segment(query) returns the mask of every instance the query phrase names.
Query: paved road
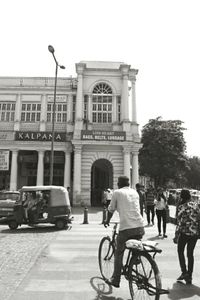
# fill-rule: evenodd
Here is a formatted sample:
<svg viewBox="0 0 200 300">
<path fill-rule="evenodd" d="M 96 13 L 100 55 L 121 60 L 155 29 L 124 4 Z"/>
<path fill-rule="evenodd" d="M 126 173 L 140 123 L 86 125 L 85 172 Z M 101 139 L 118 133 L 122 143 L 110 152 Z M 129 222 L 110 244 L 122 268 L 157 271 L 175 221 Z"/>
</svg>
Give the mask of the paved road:
<svg viewBox="0 0 200 300">
<path fill-rule="evenodd" d="M 102 214 L 92 211 L 89 216 L 89 224 L 82 224 L 83 220 L 81 213 L 76 215 L 71 230 L 58 231 L 56 236 L 52 239 L 48 247 L 45 248 L 34 264 L 10 299 L 15 300 L 80 300 L 130 300 L 130 298 L 127 281 L 123 278 L 120 289 L 112 288 L 105 284 L 100 276 L 98 265 L 97 254 L 99 242 L 101 237 L 110 233 L 111 228 L 106 229 L 101 225 Z M 179 275 L 180 271 L 177 259 L 176 246 L 171 242 L 174 234 L 174 224 L 168 224 L 168 238 L 159 240 L 163 253 L 157 255 L 157 260 L 162 276 L 163 287 L 169 290 L 170 294 L 161 296 L 161 300 L 169 299 L 176 300 L 180 299 L 195 300 L 200 299 L 200 284 L 199 280 L 200 274 L 198 267 L 200 265 L 199 242 L 196 249 L 195 258 L 196 265 L 194 275 L 194 282 L 190 287 L 176 283 L 176 279 Z M 146 228 L 146 238 L 153 240 L 158 240 L 156 225 Z"/>
<path fill-rule="evenodd" d="M 24 226 L 17 230 L 12 231 L 6 226 L 1 225 L 0 228 L 0 300 L 8 299 L 12 293 L 17 287 L 21 282 L 34 264 L 39 255 L 44 248 L 57 236 L 58 232 L 52 227 L 31 228 L 27 226 Z"/>
</svg>

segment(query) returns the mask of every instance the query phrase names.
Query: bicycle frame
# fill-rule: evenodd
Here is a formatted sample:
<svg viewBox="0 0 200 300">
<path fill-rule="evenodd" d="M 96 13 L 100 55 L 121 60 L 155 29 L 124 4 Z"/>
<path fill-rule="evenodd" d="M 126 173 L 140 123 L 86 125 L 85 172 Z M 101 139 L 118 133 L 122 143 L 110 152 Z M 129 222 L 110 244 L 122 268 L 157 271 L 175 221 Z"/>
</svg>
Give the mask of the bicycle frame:
<svg viewBox="0 0 200 300">
<path fill-rule="evenodd" d="M 145 267 L 141 258 L 145 259 L 148 261 L 150 260 L 155 266 L 159 270 L 155 261 L 155 255 L 163 251 L 154 247 L 142 241 L 143 248 L 141 249 L 126 247 L 125 252 L 127 255 L 125 259 L 124 263 L 122 267 L 122 273 L 128 281 L 132 281 L 137 286 L 139 290 L 145 290 L 151 296 L 165 294 L 169 293 L 168 290 L 161 289 L 161 278 L 160 281 L 160 287 L 152 285 L 149 279 L 154 271 L 150 269 L 150 271 L 146 272 Z M 114 224 L 107 254 L 104 258 L 105 261 L 109 260 L 113 257 L 116 247 L 117 228 L 118 224 L 117 222 L 110 222 Z M 131 278 L 130 275 L 130 267 L 131 261 L 134 268 L 132 269 Z M 158 270 L 158 276 L 160 276 Z M 134 263 L 132 262 L 134 258 Z M 112 247 L 112 251 L 110 251 L 111 249 Z"/>
</svg>

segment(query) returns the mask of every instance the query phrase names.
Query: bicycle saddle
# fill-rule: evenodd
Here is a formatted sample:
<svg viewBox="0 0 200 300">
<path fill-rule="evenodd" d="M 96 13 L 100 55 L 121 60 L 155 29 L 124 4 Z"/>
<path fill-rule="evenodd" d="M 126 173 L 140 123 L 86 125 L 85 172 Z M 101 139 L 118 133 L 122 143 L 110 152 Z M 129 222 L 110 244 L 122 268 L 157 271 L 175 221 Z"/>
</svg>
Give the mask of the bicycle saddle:
<svg viewBox="0 0 200 300">
<path fill-rule="evenodd" d="M 150 240 L 142 241 L 134 239 L 131 239 L 126 242 L 126 247 L 128 248 L 132 248 L 140 250 L 153 250 L 158 251 L 159 249 L 157 248 L 158 244 L 158 242 L 154 241 L 148 241 Z"/>
</svg>

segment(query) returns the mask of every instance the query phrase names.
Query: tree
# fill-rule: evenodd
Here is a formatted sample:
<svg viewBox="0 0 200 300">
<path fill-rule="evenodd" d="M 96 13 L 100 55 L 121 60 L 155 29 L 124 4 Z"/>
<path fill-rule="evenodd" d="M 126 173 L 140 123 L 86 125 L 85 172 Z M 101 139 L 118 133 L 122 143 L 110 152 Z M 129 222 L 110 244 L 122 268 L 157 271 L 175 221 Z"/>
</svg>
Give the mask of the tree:
<svg viewBox="0 0 200 300">
<path fill-rule="evenodd" d="M 187 179 L 187 185 L 192 188 L 196 189 L 200 189 L 200 158 L 196 156 L 195 156 L 188 158 L 188 169 L 186 171 L 185 175 Z"/>
<path fill-rule="evenodd" d="M 154 180 L 155 186 L 162 186 L 166 184 L 169 180 L 180 180 L 180 179 L 184 173 L 187 163 L 187 158 L 185 154 L 186 144 L 183 135 L 183 130 L 186 130 L 182 126 L 183 121 L 177 120 L 173 120 L 163 121 L 160 116 L 155 119 L 150 119 L 148 123 L 143 127 L 142 132 L 141 142 L 143 145 L 139 152 L 140 175 L 147 176 L 151 177 Z"/>
</svg>

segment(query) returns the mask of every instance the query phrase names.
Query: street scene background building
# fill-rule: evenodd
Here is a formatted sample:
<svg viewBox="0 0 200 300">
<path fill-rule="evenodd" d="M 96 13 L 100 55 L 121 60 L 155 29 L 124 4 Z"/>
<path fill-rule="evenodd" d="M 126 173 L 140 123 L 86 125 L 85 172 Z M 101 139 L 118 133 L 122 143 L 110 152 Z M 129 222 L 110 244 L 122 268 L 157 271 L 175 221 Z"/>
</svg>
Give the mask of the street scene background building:
<svg viewBox="0 0 200 300">
<path fill-rule="evenodd" d="M 134 69 L 129 65 L 122 62 L 108 62 L 82 61 L 76 64 L 77 77 L 58 78 L 57 83 L 55 114 L 54 163 L 53 184 L 71 188 L 74 206 L 84 205 L 91 206 L 101 206 L 103 189 L 108 188 L 117 189 L 117 177 L 123 174 L 129 177 L 133 188 L 139 180 L 138 169 L 138 152 L 141 146 L 137 121 L 135 86 L 138 70 Z M 50 178 L 50 164 L 54 94 L 54 78 L 40 77 L 0 77 L 0 189 L 18 190 L 25 185 L 48 185 Z"/>
</svg>

